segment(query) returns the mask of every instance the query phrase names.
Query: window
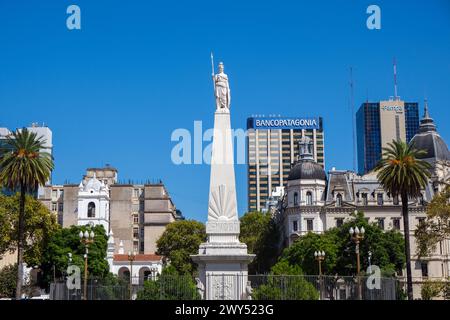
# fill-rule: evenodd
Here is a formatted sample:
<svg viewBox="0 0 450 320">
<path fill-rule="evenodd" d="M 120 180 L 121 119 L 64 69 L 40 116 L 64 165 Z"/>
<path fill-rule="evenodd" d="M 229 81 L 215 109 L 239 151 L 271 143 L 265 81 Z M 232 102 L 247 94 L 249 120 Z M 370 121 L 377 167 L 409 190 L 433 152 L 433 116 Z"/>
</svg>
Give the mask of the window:
<svg viewBox="0 0 450 320">
<path fill-rule="evenodd" d="M 57 203 L 52 203 L 51 208 L 52 211 L 55 212 L 57 211 Z"/>
<path fill-rule="evenodd" d="M 307 222 L 307 231 L 313 231 L 313 219 L 308 219 L 306 220 Z"/>
<path fill-rule="evenodd" d="M 418 198 L 418 202 L 420 206 L 421 204 L 422 206 L 426 204 L 425 203 L 424 199 L 423 194 L 420 194 Z"/>
<path fill-rule="evenodd" d="M 306 205 L 312 205 L 313 203 L 312 198 L 312 194 L 309 190 L 306 194 Z"/>
<path fill-rule="evenodd" d="M 383 218 L 378 218 L 377 221 L 378 219 L 377 223 L 378 221 L 378 227 L 383 230 L 384 230 L 385 227 L 384 222 L 385 219 Z"/>
<path fill-rule="evenodd" d="M 367 193 L 363 193 L 362 196 L 362 201 L 364 206 L 367 206 L 368 204 L 368 200 Z"/>
<path fill-rule="evenodd" d="M 52 190 L 52 199 L 56 199 L 57 197 L 57 190 Z"/>
<path fill-rule="evenodd" d="M 133 217 L 133 223 L 135 224 L 139 224 L 139 218 L 138 214 L 134 214 Z"/>
<path fill-rule="evenodd" d="M 418 218 L 418 224 L 420 225 L 424 223 L 425 222 L 425 218 L 421 217 L 422 218 Z"/>
<path fill-rule="evenodd" d="M 140 197 L 140 189 L 133 189 L 133 197 L 136 198 Z"/>
<path fill-rule="evenodd" d="M 379 205 L 383 205 L 383 195 L 382 193 L 378 193 L 377 196 L 377 204 Z"/>
<path fill-rule="evenodd" d="M 428 277 L 428 263 L 426 262 L 421 262 L 421 267 L 422 277 Z"/>
<path fill-rule="evenodd" d="M 134 239 L 138 239 L 139 237 L 139 228 L 133 228 L 133 237 Z"/>
<path fill-rule="evenodd" d="M 63 203 L 58 203 L 58 211 L 61 212 L 63 211 Z"/>
<path fill-rule="evenodd" d="M 137 253 L 138 252 L 139 242 L 137 241 L 133 243 L 133 251 Z"/>
<path fill-rule="evenodd" d="M 295 219 L 295 221 L 293 221 L 293 230 L 294 232 L 298 231 L 298 223 Z"/>
<path fill-rule="evenodd" d="M 397 218 L 393 219 L 393 228 L 397 230 L 400 230 L 400 218 Z"/>
<path fill-rule="evenodd" d="M 395 205 L 399 205 L 399 199 L 397 194 L 395 197 L 394 195 L 393 201 L 394 206 Z"/>
<path fill-rule="evenodd" d="M 337 218 L 336 221 L 336 227 L 338 227 L 338 228 L 342 226 L 344 222 L 344 219 L 342 218 Z"/>
<path fill-rule="evenodd" d="M 298 194 L 296 191 L 294 194 L 294 206 L 297 206 L 298 204 Z"/>
<path fill-rule="evenodd" d="M 337 194 L 336 201 L 336 205 L 337 207 L 341 207 L 342 205 L 342 196 L 341 194 Z"/>
<path fill-rule="evenodd" d="M 91 201 L 88 205 L 88 218 L 94 218 L 95 216 L 95 204 L 92 202 Z"/>
</svg>

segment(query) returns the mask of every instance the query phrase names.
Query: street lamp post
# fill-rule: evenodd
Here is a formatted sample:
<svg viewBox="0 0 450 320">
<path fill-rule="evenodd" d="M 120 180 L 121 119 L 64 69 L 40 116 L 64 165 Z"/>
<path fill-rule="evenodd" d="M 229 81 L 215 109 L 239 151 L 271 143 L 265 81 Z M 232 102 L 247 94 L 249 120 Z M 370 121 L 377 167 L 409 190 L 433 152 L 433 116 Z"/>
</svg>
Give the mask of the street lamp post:
<svg viewBox="0 0 450 320">
<path fill-rule="evenodd" d="M 129 251 L 128 254 L 128 259 L 130 262 L 130 296 L 130 300 L 132 300 L 132 291 L 133 285 L 132 281 L 133 277 L 133 261 L 134 261 L 136 257 L 136 253 L 134 252 Z"/>
<path fill-rule="evenodd" d="M 318 261 L 319 275 L 319 281 L 320 297 L 322 298 L 323 286 L 322 285 L 322 266 L 321 264 L 322 262 L 325 258 L 325 252 L 320 250 L 314 252 L 315 260 Z"/>
<path fill-rule="evenodd" d="M 319 276 L 323 275 L 322 274 L 321 262 L 325 259 L 325 252 L 323 251 L 316 251 L 314 252 L 315 260 L 318 261 L 319 271 Z"/>
<path fill-rule="evenodd" d="M 350 237 L 351 235 L 351 240 L 356 243 L 355 250 L 357 261 L 357 272 L 358 286 L 358 290 L 359 294 L 358 294 L 360 301 L 362 298 L 360 280 L 360 249 L 359 247 L 360 243 L 364 238 L 365 230 L 362 226 L 360 230 L 357 226 L 354 230 L 352 227 L 349 229 Z"/>
<path fill-rule="evenodd" d="M 83 299 L 87 301 L 87 286 L 88 266 L 88 245 L 94 242 L 94 237 L 95 235 L 93 231 L 89 232 L 87 230 L 83 233 L 81 230 L 79 234 L 80 240 L 80 242 L 85 245 L 85 249 L 84 260 L 85 264 L 84 265 L 84 290 Z"/>
</svg>

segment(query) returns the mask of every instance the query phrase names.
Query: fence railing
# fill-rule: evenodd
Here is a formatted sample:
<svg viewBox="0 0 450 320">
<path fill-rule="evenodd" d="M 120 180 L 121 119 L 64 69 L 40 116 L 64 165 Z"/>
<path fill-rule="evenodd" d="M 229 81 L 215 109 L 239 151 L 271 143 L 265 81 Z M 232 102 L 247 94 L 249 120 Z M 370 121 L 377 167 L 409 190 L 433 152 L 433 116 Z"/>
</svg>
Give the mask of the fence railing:
<svg viewBox="0 0 450 320">
<path fill-rule="evenodd" d="M 239 275 L 223 275 L 208 276 L 209 283 L 215 283 L 221 286 L 222 296 L 211 296 L 211 299 L 226 299 L 230 297 L 234 299 L 274 300 L 397 300 L 399 296 L 399 280 L 395 278 L 382 278 L 374 279 L 367 277 L 287 275 L 250 275 L 244 279 Z M 143 283 L 138 281 L 132 281 L 131 288 L 129 278 L 114 285 L 90 279 L 86 288 L 86 300 L 127 300 L 131 299 L 154 300 L 193 300 L 208 296 L 203 291 L 209 288 L 200 288 L 194 278 L 187 276 L 162 275 L 150 278 Z M 84 300 L 84 287 L 82 281 L 79 289 L 69 289 L 65 281 L 58 281 L 51 284 L 50 289 L 50 299 L 57 300 Z M 240 292 L 245 292 L 245 296 L 237 297 L 231 293 L 235 289 Z M 236 289 L 237 285 L 244 286 L 244 290 Z"/>
</svg>

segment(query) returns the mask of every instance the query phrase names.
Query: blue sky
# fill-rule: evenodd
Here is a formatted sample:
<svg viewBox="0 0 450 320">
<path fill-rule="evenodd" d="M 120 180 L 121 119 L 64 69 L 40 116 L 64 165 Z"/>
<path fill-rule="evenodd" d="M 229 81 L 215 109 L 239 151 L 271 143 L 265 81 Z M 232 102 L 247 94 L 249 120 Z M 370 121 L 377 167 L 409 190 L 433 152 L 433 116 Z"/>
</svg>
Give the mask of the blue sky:
<svg viewBox="0 0 450 320">
<path fill-rule="evenodd" d="M 111 164 L 119 169 L 119 179 L 163 179 L 176 204 L 186 217 L 205 221 L 207 214 L 209 165 L 173 165 L 170 155 L 175 143 L 170 140 L 172 131 L 178 128 L 193 130 L 194 120 L 202 120 L 204 129 L 213 126 L 214 100 L 212 94 L 210 51 L 215 53 L 216 61 L 223 60 L 229 77 L 232 93 L 232 126 L 245 128 L 247 117 L 253 114 L 281 114 L 287 116 L 323 116 L 325 132 L 325 152 L 327 168 L 352 169 L 351 115 L 349 105 L 349 67 L 354 66 L 355 106 L 364 101 L 386 99 L 393 94 L 392 60 L 395 55 L 397 61 L 399 96 L 408 101 L 419 101 L 422 109 L 424 96 L 428 97 L 430 110 L 444 139 L 450 141 L 450 38 L 450 3 L 446 0 L 424 1 L 282 1 L 83 1 L 23 1 L 1 0 L 0 8 L 0 125 L 12 129 L 36 122 L 45 122 L 53 131 L 54 153 L 56 166 L 53 177 L 54 183 L 79 182 L 86 168 Z M 247 210 L 246 165 L 237 165 L 236 172 L 239 214 Z M 366 25 L 366 9 L 372 3 L 381 7 L 381 30 L 367 30 Z M 81 9 L 81 30 L 66 29 L 66 7 L 76 3 Z"/>
</svg>

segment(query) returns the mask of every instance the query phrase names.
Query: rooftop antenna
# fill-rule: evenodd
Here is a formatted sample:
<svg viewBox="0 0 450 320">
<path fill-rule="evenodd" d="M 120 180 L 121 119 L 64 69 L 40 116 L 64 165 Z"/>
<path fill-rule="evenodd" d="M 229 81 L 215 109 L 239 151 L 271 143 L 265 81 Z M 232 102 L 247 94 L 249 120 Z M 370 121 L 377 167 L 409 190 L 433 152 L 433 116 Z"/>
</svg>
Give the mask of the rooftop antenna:
<svg viewBox="0 0 450 320">
<path fill-rule="evenodd" d="M 398 100 L 398 96 L 397 79 L 397 72 L 396 63 L 396 59 L 394 56 L 393 63 L 394 79 L 394 100 Z"/>
<path fill-rule="evenodd" d="M 350 67 L 350 101 L 351 113 L 352 133 L 352 138 L 353 158 L 353 171 L 356 172 L 356 156 L 355 135 L 355 129 L 354 108 L 354 92 L 353 71 L 353 67 Z"/>
</svg>

